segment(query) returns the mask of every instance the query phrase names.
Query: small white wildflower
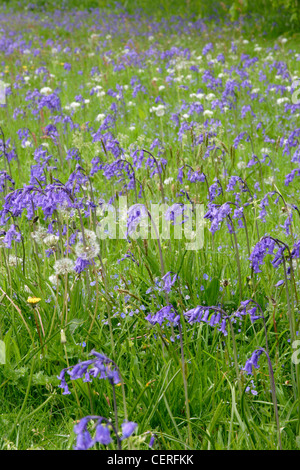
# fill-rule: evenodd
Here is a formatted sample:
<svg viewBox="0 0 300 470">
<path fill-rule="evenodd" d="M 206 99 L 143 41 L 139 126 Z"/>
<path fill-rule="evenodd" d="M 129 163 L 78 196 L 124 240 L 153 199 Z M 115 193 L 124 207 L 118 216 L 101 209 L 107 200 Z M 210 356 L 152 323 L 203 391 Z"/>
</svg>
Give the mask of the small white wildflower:
<svg viewBox="0 0 300 470">
<path fill-rule="evenodd" d="M 206 94 L 206 100 L 211 101 L 215 98 L 215 94 L 211 93 L 210 92 L 207 96 Z"/>
<path fill-rule="evenodd" d="M 174 179 L 173 177 L 170 177 L 166 179 L 165 178 L 164 183 L 166 185 L 168 185 L 172 183 Z"/>
<path fill-rule="evenodd" d="M 155 110 L 155 112 L 158 117 L 162 117 L 165 113 L 165 106 L 161 105 L 158 105 Z"/>
<path fill-rule="evenodd" d="M 102 122 L 104 119 L 105 118 L 105 114 L 100 113 L 100 114 L 97 115 L 95 119 L 95 121 L 100 122 Z"/>
<path fill-rule="evenodd" d="M 281 104 L 284 103 L 289 102 L 289 98 L 287 97 L 284 97 L 277 99 L 277 104 Z"/>
<path fill-rule="evenodd" d="M 80 103 L 76 102 L 72 102 L 72 104 L 71 102 L 69 106 L 71 109 L 75 109 L 74 110 L 79 108 L 81 106 Z"/>
<path fill-rule="evenodd" d="M 44 95 L 48 95 L 52 93 L 52 89 L 49 87 L 43 87 L 40 91 L 40 93 Z"/>
</svg>

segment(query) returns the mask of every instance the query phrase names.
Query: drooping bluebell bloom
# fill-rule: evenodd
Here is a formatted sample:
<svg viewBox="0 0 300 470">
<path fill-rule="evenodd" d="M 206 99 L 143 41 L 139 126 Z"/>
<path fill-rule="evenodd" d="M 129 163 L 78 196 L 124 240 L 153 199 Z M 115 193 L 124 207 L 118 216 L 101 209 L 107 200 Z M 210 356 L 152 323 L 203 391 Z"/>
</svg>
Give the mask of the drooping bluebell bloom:
<svg viewBox="0 0 300 470">
<path fill-rule="evenodd" d="M 124 421 L 121 426 L 122 428 L 122 433 L 121 440 L 125 439 L 131 436 L 136 428 L 137 427 L 137 423 L 129 421 Z"/>
<path fill-rule="evenodd" d="M 275 246 L 276 245 L 274 240 L 270 237 L 264 237 L 256 244 L 250 256 L 250 261 L 253 269 L 255 273 L 260 273 L 261 271 L 260 266 L 265 263 L 264 262 L 265 258 L 267 254 L 273 255 L 274 254 Z"/>
<path fill-rule="evenodd" d="M 258 360 L 263 351 L 260 349 L 258 349 L 254 351 L 250 359 L 247 360 L 245 365 L 243 369 L 244 370 L 246 371 L 248 375 L 253 375 L 253 368 L 254 368 L 258 369 L 259 367 Z"/>
<path fill-rule="evenodd" d="M 231 213 L 231 208 L 229 204 L 227 203 L 222 204 L 224 205 L 209 204 L 207 213 L 203 217 L 206 218 L 210 220 L 211 221 L 211 225 L 210 230 L 213 234 L 220 229 L 221 224 L 224 219 Z"/>
</svg>

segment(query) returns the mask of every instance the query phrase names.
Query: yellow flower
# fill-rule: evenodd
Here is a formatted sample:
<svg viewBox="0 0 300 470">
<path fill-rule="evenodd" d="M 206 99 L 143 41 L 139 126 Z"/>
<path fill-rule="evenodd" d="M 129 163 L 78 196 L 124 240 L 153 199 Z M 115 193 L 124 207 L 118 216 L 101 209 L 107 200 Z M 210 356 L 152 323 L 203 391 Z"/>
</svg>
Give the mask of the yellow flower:
<svg viewBox="0 0 300 470">
<path fill-rule="evenodd" d="M 27 302 L 34 305 L 40 302 L 41 300 L 41 298 L 33 297 L 28 297 Z"/>
</svg>

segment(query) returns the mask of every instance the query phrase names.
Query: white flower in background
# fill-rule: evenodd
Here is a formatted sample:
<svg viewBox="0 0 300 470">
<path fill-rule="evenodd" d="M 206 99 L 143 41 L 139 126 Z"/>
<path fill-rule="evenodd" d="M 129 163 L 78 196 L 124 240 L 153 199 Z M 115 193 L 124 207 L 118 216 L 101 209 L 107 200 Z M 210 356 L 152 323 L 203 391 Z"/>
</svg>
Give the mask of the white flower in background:
<svg viewBox="0 0 300 470">
<path fill-rule="evenodd" d="M 91 230 L 85 229 L 84 232 L 84 238 L 86 242 L 87 243 L 92 242 L 96 242 L 97 238 L 97 236 L 95 232 Z M 79 232 L 77 238 L 78 236 L 78 241 L 81 242 L 83 241 L 83 236 L 82 232 Z"/>
<path fill-rule="evenodd" d="M 286 38 L 282 38 L 281 41 L 282 44 L 284 44 L 289 40 Z"/>
<path fill-rule="evenodd" d="M 75 247 L 75 252 L 76 256 L 81 258 L 82 259 L 86 260 L 90 260 L 94 258 L 99 254 L 100 250 L 100 249 L 95 232 L 88 230 L 84 230 L 84 236 L 85 242 L 84 244 L 82 233 L 78 233 L 78 242 Z"/>
<path fill-rule="evenodd" d="M 289 98 L 287 97 L 284 97 L 277 99 L 277 104 L 282 104 L 288 102 L 289 102 Z"/>
<path fill-rule="evenodd" d="M 17 257 L 13 255 L 9 255 L 8 260 L 8 266 L 13 267 L 15 267 L 22 262 L 22 259 Z"/>
<path fill-rule="evenodd" d="M 74 102 L 70 103 L 69 107 L 74 110 L 78 109 L 81 105 L 81 104 L 77 102 Z"/>
<path fill-rule="evenodd" d="M 59 237 L 53 234 L 48 234 L 43 240 L 43 241 L 45 245 L 50 247 L 54 247 L 56 246 L 59 239 Z"/>
<path fill-rule="evenodd" d="M 156 110 L 156 112 L 155 110 L 157 116 L 162 117 L 165 113 L 165 107 L 163 105 L 159 105 Z"/>
<path fill-rule="evenodd" d="M 74 272 L 75 263 L 70 259 L 68 258 L 62 258 L 64 259 L 57 260 L 54 264 L 54 269 L 56 276 L 68 274 Z"/>
<path fill-rule="evenodd" d="M 43 87 L 42 89 L 41 87 L 40 93 L 44 95 L 48 95 L 52 93 L 52 89 L 49 87 Z"/>
<path fill-rule="evenodd" d="M 275 181 L 274 177 L 272 176 L 268 178 L 265 180 L 265 183 L 268 185 L 273 185 Z"/>
<path fill-rule="evenodd" d="M 96 120 L 94 121 L 101 122 L 104 120 L 105 116 L 105 114 L 101 113 L 97 115 L 95 119 Z"/>
<path fill-rule="evenodd" d="M 46 228 L 42 227 L 38 227 L 38 229 L 31 233 L 31 236 L 34 241 L 38 244 L 42 244 L 45 238 L 49 235 Z"/>
<path fill-rule="evenodd" d="M 156 112 L 155 113 L 156 115 L 160 117 L 164 115 L 165 113 L 165 106 L 161 104 L 160 104 L 156 107 L 154 106 L 150 108 L 150 113 Z"/>
<path fill-rule="evenodd" d="M 166 185 L 168 185 L 172 183 L 174 179 L 173 177 L 170 177 L 166 179 L 165 178 L 164 183 Z"/>
<path fill-rule="evenodd" d="M 165 86 L 164 85 L 160 85 L 158 88 L 159 91 L 161 91 L 165 89 Z"/>
<path fill-rule="evenodd" d="M 215 94 L 211 93 L 210 92 L 207 96 L 206 94 L 206 100 L 211 101 L 215 98 Z"/>
<path fill-rule="evenodd" d="M 241 161 L 237 163 L 237 167 L 239 170 L 244 169 L 245 169 L 247 165 L 246 162 L 242 161 Z"/>
<path fill-rule="evenodd" d="M 213 115 L 213 111 L 209 110 L 205 110 L 203 113 L 204 117 L 205 116 L 211 117 Z"/>
<path fill-rule="evenodd" d="M 49 277 L 49 282 L 54 286 L 56 286 L 59 279 L 57 275 L 52 275 L 50 276 Z"/>
<path fill-rule="evenodd" d="M 31 141 L 26 140 L 26 141 L 21 144 L 22 148 L 32 147 L 32 145 Z"/>
</svg>

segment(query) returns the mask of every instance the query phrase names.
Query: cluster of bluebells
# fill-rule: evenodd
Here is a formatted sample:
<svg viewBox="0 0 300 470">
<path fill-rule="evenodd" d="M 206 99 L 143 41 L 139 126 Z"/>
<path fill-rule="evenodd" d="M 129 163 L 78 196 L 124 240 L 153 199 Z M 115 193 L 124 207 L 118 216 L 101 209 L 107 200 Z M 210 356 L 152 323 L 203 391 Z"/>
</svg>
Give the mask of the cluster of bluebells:
<svg viewBox="0 0 300 470">
<path fill-rule="evenodd" d="M 87 450 L 93 447 L 98 443 L 102 445 L 107 446 L 114 442 L 110 432 L 113 431 L 118 442 L 120 442 L 130 437 L 137 427 L 137 423 L 129 421 L 124 421 L 121 426 L 122 428 L 122 434 L 119 436 L 115 427 L 108 419 L 100 416 L 91 416 L 93 415 L 82 418 L 74 427 L 74 432 L 76 435 L 76 444 L 74 448 L 76 450 Z M 88 426 L 92 421 L 94 429 L 94 435 L 93 438 Z"/>
<path fill-rule="evenodd" d="M 59 387 L 63 390 L 64 395 L 71 393 L 68 386 L 67 379 L 66 381 L 68 375 L 70 380 L 82 379 L 85 382 L 91 382 L 94 378 L 102 379 L 106 379 L 113 384 L 119 384 L 121 381 L 118 369 L 113 361 L 104 355 L 94 351 L 89 354 L 95 358 L 84 361 L 77 363 L 79 364 L 62 369 L 58 377 L 60 381 Z"/>
<path fill-rule="evenodd" d="M 264 263 L 267 255 L 273 255 L 274 257 L 272 261 L 271 260 L 272 265 L 276 268 L 282 263 L 282 259 L 285 248 L 285 246 L 278 246 L 275 240 L 271 237 L 266 236 L 261 239 L 255 246 L 250 256 L 250 260 L 252 268 L 255 273 L 261 273 L 261 267 Z M 276 247 L 279 249 L 275 252 Z"/>
<path fill-rule="evenodd" d="M 152 325 L 159 324 L 160 326 L 165 322 L 167 322 L 167 325 L 171 324 L 175 326 L 178 326 L 180 322 L 180 316 L 172 305 L 168 305 L 163 307 L 159 310 L 153 315 L 150 313 L 146 316 L 146 320 L 148 320 Z"/>
</svg>

